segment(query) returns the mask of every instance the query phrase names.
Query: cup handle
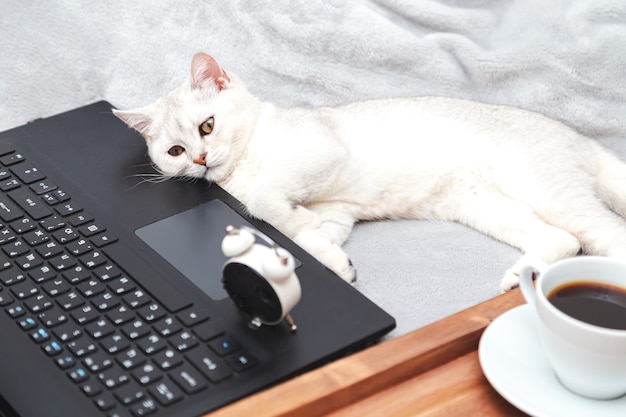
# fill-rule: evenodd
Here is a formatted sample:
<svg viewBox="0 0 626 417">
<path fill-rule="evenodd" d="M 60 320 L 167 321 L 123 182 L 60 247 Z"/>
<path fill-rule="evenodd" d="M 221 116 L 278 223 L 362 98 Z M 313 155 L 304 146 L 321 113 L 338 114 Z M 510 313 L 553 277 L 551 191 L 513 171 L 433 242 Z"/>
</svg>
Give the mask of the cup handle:
<svg viewBox="0 0 626 417">
<path fill-rule="evenodd" d="M 528 304 L 534 306 L 536 301 L 536 290 L 533 284 L 533 278 L 535 274 L 538 276 L 544 272 L 548 268 L 548 264 L 539 260 L 533 260 L 532 263 L 528 263 L 521 268 L 519 278 L 519 285 L 522 293 L 525 299 Z"/>
</svg>

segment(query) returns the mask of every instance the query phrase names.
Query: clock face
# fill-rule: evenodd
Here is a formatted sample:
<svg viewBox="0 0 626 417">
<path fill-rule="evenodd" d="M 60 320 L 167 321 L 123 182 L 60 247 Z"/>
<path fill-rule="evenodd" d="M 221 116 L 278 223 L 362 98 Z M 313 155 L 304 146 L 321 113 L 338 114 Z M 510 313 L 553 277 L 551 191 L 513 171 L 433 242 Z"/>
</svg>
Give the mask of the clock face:
<svg viewBox="0 0 626 417">
<path fill-rule="evenodd" d="M 257 318 L 266 323 L 274 323 L 282 319 L 282 305 L 276 293 L 270 284 L 255 270 L 244 264 L 234 262 L 226 265 L 223 270 L 223 285 L 228 294 L 238 307 L 253 318 Z"/>
</svg>

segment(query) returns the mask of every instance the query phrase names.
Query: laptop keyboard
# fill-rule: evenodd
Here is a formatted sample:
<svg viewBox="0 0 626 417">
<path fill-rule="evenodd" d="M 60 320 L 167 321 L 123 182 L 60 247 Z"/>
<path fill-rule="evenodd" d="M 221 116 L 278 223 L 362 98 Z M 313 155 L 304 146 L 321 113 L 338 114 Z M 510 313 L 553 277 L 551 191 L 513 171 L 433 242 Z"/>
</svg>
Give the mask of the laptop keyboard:
<svg viewBox="0 0 626 417">
<path fill-rule="evenodd" d="M 151 293 L 142 288 L 125 267 L 125 257 L 130 256 L 118 239 L 56 184 L 52 182 L 21 153 L 6 145 L 0 145 L 0 306 L 24 333 L 56 366 L 106 416 L 149 416 L 183 399 L 206 391 L 210 386 L 235 377 L 256 365 L 258 361 L 201 309 L 179 296 Z"/>
</svg>

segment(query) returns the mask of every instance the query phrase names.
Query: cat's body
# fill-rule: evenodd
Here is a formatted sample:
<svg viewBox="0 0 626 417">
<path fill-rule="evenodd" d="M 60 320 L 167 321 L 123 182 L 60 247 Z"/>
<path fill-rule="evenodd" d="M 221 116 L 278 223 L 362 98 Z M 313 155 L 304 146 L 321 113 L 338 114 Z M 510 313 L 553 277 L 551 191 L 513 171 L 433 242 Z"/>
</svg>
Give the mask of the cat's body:
<svg viewBox="0 0 626 417">
<path fill-rule="evenodd" d="M 542 115 L 515 108 L 437 97 L 387 99 L 353 103 L 335 107 L 282 109 L 254 98 L 237 78 L 221 69 L 211 57 L 197 53 L 192 63 L 192 80 L 147 108 L 115 113 L 146 137 L 150 155 L 159 170 L 167 176 L 203 177 L 220 185 L 244 203 L 250 214 L 274 225 L 346 280 L 353 280 L 356 272 L 341 247 L 356 221 L 382 219 L 435 219 L 460 222 L 518 248 L 528 256 L 550 262 L 577 254 L 581 248 L 585 253 L 626 257 L 626 166 L 593 141 Z M 517 284 L 517 264 L 507 271 L 500 287 L 505 290 Z"/>
</svg>

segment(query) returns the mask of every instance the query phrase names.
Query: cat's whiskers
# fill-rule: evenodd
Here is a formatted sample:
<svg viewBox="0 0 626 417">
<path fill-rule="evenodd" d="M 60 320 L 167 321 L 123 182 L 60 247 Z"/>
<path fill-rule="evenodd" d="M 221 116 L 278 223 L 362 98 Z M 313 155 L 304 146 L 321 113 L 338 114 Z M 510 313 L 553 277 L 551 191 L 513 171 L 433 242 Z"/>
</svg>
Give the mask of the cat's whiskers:
<svg viewBox="0 0 626 417">
<path fill-rule="evenodd" d="M 175 177 L 166 173 L 161 170 L 153 163 L 148 163 L 144 164 L 134 166 L 136 167 L 151 167 L 155 172 L 147 172 L 135 174 L 134 173 L 131 177 L 139 178 L 142 179 L 129 189 L 131 190 L 137 187 L 142 184 L 147 183 L 157 184 L 163 182 L 167 181 Z"/>
</svg>

